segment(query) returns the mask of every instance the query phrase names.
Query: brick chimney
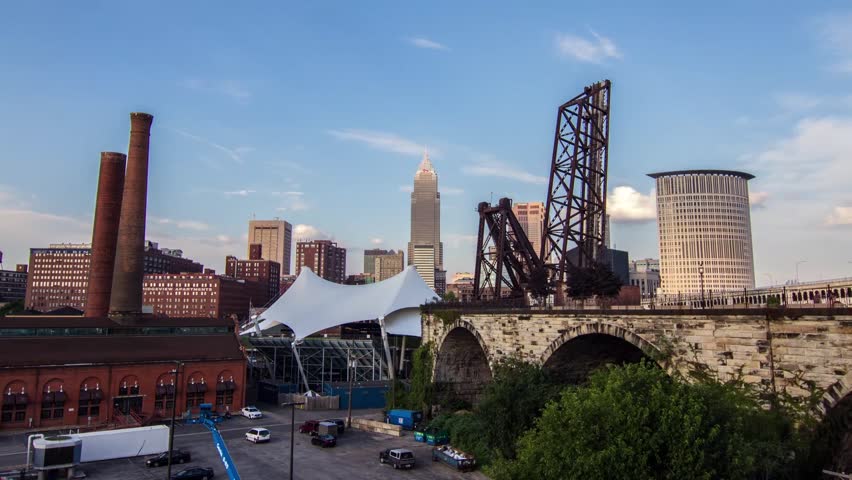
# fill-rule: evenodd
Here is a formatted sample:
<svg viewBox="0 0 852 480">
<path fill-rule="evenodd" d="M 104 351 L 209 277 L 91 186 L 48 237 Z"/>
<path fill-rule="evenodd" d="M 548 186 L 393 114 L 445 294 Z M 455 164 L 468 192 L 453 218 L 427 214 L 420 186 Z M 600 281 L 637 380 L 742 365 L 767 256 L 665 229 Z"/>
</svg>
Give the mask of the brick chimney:
<svg viewBox="0 0 852 480">
<path fill-rule="evenodd" d="M 123 194 L 109 312 L 113 317 L 137 316 L 142 314 L 142 288 L 144 272 L 144 250 L 146 215 L 148 161 L 150 129 L 153 119 L 152 115 L 145 113 L 131 113 L 131 129 Z"/>
<path fill-rule="evenodd" d="M 114 152 L 102 152 L 101 157 L 92 240 L 92 255 L 85 313 L 85 317 L 101 317 L 108 315 L 113 277 L 125 174 L 126 155 Z"/>
</svg>

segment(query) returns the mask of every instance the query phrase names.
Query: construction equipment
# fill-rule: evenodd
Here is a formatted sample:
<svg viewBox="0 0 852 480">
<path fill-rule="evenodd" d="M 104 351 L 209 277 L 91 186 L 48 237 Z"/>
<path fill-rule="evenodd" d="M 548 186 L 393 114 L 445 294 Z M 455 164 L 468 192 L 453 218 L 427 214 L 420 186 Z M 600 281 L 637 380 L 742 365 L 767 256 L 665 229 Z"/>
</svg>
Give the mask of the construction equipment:
<svg viewBox="0 0 852 480">
<path fill-rule="evenodd" d="M 188 420 L 187 423 L 198 423 L 203 425 L 211 432 L 214 443 L 229 479 L 232 480 L 240 480 L 239 474 L 228 451 L 227 447 L 218 429 L 216 424 L 221 422 L 222 417 L 214 414 L 211 403 L 204 403 L 199 406 L 200 410 L 199 416 Z"/>
</svg>

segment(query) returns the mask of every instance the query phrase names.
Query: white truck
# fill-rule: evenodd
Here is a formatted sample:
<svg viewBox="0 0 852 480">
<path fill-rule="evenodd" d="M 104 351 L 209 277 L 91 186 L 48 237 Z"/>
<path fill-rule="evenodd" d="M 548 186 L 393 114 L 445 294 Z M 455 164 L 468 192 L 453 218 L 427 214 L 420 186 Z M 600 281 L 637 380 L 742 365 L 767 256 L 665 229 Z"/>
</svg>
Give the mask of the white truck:
<svg viewBox="0 0 852 480">
<path fill-rule="evenodd" d="M 152 426 L 100 431 L 74 434 L 68 436 L 82 440 L 82 447 L 80 459 L 81 463 L 157 454 L 168 451 L 169 428 L 164 425 Z M 43 437 L 40 435 L 31 435 L 28 444 L 32 445 L 34 438 Z M 30 450 L 28 446 L 28 464 Z"/>
</svg>

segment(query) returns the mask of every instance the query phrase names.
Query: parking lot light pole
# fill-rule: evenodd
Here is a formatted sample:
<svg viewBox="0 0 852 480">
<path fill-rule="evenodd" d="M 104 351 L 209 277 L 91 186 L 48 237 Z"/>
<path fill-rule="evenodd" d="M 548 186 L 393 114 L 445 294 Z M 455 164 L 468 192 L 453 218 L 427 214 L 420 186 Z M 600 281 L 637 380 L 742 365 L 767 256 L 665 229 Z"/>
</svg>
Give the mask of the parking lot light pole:
<svg viewBox="0 0 852 480">
<path fill-rule="evenodd" d="M 183 364 L 179 361 L 175 361 L 175 368 L 172 372 L 174 375 L 174 385 L 171 414 L 171 422 L 169 434 L 168 454 L 167 461 L 167 480 L 171 480 L 172 460 L 173 443 L 174 439 L 175 420 L 177 400 L 177 395 L 178 377 L 180 368 Z M 164 399 L 165 405 L 168 405 L 168 395 L 167 391 Z"/>
<path fill-rule="evenodd" d="M 301 402 L 289 402 L 281 404 L 281 406 L 291 406 L 291 425 L 290 448 L 289 475 L 289 479 L 293 480 L 294 468 L 294 455 L 295 433 L 295 405 L 305 405 Z"/>
</svg>

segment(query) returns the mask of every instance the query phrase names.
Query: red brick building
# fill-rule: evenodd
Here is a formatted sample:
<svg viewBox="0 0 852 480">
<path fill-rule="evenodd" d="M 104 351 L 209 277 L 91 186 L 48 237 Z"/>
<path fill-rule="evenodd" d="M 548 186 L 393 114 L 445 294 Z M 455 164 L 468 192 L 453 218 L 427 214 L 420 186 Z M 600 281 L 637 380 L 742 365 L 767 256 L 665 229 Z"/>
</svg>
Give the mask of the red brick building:
<svg viewBox="0 0 852 480">
<path fill-rule="evenodd" d="M 264 305 L 268 294 L 267 288 L 259 283 L 206 273 L 183 273 L 173 274 L 145 275 L 143 283 L 143 305 L 152 307 L 155 315 L 186 318 L 209 317 L 225 319 L 235 314 L 240 321 L 246 319 L 251 305 Z"/>
<path fill-rule="evenodd" d="M 300 275 L 302 267 L 308 267 L 317 275 L 327 280 L 338 283 L 344 283 L 346 277 L 345 273 L 346 263 L 346 250 L 337 246 L 336 242 L 328 240 L 314 240 L 312 241 L 301 241 L 297 242 L 297 253 L 296 262 L 297 268 L 296 275 Z"/>
<path fill-rule="evenodd" d="M 245 359 L 235 336 L 233 323 L 217 319 L 191 319 L 145 318 L 136 325 L 122 325 L 105 318 L 77 318 L 69 329 L 69 318 L 29 316 L 12 317 L 0 321 L 0 429 L 17 428 L 40 428 L 141 423 L 151 418 L 170 418 L 172 405 L 176 404 L 178 414 L 188 410 L 197 412 L 199 403 L 212 403 L 218 411 L 236 411 L 244 406 Z M 184 362 L 175 378 L 176 361 Z"/>
<path fill-rule="evenodd" d="M 226 276 L 233 278 L 257 283 L 263 288 L 266 293 L 261 299 L 255 299 L 254 305 L 259 306 L 265 305 L 272 299 L 278 296 L 280 285 L 280 266 L 278 262 L 258 258 L 246 260 L 240 260 L 233 256 L 228 256 L 226 259 Z M 260 250 L 256 251 L 259 255 Z"/>
</svg>

